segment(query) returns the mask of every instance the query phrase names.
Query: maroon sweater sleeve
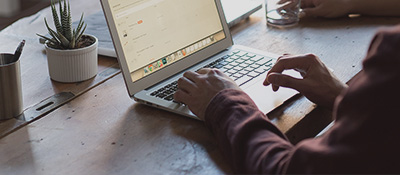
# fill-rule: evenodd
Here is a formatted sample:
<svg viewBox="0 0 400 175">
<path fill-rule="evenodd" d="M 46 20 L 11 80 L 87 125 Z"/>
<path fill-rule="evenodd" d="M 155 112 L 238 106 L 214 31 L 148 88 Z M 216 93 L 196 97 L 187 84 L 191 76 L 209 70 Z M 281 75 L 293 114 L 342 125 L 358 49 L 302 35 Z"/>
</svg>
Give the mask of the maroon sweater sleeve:
<svg viewBox="0 0 400 175">
<path fill-rule="evenodd" d="M 400 66 L 400 25 L 396 28 L 381 30 L 375 37 L 371 45 L 366 58 L 363 63 L 364 71 L 350 84 L 348 89 L 337 98 L 334 113 L 336 120 L 335 124 L 324 136 L 314 139 L 305 140 L 296 145 L 290 144 L 285 137 L 257 108 L 251 99 L 242 91 L 229 89 L 222 91 L 215 96 L 207 109 L 205 118 L 206 124 L 212 131 L 217 138 L 222 151 L 237 173 L 266 173 L 270 174 L 299 173 L 400 173 L 400 167 Z"/>
<path fill-rule="evenodd" d="M 211 129 L 218 139 L 221 149 L 231 162 L 235 172 L 240 173 L 278 173 L 282 171 L 284 164 L 283 162 L 287 162 L 288 155 L 293 146 L 289 143 L 284 135 L 270 122 L 266 118 L 264 114 L 260 112 L 252 100 L 244 92 L 237 90 L 229 89 L 222 91 L 216 95 L 210 104 L 206 112 L 206 125 Z"/>
</svg>

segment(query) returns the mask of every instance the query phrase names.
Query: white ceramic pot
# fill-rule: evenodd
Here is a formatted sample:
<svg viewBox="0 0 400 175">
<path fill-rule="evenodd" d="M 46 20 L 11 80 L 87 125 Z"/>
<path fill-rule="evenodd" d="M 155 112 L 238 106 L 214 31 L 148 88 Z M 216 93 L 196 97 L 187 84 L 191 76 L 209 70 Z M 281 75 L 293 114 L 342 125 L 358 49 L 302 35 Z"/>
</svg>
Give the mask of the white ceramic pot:
<svg viewBox="0 0 400 175">
<path fill-rule="evenodd" d="M 62 50 L 54 49 L 49 47 L 45 44 L 46 48 L 48 64 L 48 68 L 51 79 L 55 80 L 55 81 L 67 83 L 78 82 L 90 79 L 97 75 L 98 67 L 98 40 L 95 36 L 84 34 L 95 39 L 95 43 L 87 47 L 78 49 L 70 50 Z"/>
</svg>

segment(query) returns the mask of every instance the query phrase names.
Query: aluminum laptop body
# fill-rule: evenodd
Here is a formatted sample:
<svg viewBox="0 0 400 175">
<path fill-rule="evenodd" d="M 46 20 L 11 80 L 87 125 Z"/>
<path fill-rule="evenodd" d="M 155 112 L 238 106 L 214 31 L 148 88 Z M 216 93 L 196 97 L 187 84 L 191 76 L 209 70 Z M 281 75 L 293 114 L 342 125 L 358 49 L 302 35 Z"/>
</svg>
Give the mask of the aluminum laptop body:
<svg viewBox="0 0 400 175">
<path fill-rule="evenodd" d="M 231 27 L 239 23 L 240 21 L 245 19 L 258 10 L 262 8 L 262 4 L 263 4 L 261 0 L 221 0 L 226 19 L 228 23 L 228 26 Z"/>
<path fill-rule="evenodd" d="M 102 5 L 112 38 L 127 89 L 130 97 L 141 103 L 193 118 L 198 119 L 185 105 L 154 96 L 153 94 L 179 79 L 186 70 L 195 71 L 227 56 L 236 53 L 243 53 L 271 58 L 271 65 L 276 61 L 277 55 L 242 46 L 234 45 L 223 11 L 220 0 L 101 0 Z M 267 72 L 263 74 L 248 81 L 241 87 L 255 102 L 262 112 L 267 113 L 281 104 L 297 92 L 283 87 L 277 93 L 272 91 L 271 87 L 265 87 L 261 85 Z"/>
</svg>

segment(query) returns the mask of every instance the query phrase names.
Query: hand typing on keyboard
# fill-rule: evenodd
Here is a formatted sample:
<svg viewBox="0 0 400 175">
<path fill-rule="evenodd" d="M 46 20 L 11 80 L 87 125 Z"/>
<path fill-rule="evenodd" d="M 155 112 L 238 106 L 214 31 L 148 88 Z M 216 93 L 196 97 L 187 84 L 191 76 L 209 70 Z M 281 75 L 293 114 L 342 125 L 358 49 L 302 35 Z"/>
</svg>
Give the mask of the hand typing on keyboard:
<svg viewBox="0 0 400 175">
<path fill-rule="evenodd" d="M 237 50 L 235 50 L 228 55 L 225 55 L 218 59 L 204 66 L 203 68 L 215 68 L 222 72 L 231 78 L 235 81 L 237 85 L 241 86 L 262 75 L 272 67 L 272 58 Z M 163 87 L 152 92 L 150 95 L 155 97 L 169 101 L 175 101 L 173 95 L 177 89 L 177 82 L 175 81 Z"/>
<path fill-rule="evenodd" d="M 219 70 L 215 69 L 204 68 L 196 72 L 189 71 L 184 74 L 178 81 L 178 89 L 174 96 L 175 101 L 181 102 L 188 105 L 189 109 L 201 119 L 204 120 L 204 114 L 207 107 L 209 103 L 216 94 L 222 90 L 227 89 L 240 89 L 236 83 L 230 78 Z"/>
</svg>

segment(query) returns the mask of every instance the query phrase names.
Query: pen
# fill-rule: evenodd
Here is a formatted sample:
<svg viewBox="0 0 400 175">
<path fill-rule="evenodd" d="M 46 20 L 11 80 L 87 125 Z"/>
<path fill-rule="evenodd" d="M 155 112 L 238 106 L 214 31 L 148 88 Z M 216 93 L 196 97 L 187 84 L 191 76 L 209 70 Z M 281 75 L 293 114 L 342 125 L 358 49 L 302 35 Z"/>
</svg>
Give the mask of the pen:
<svg viewBox="0 0 400 175">
<path fill-rule="evenodd" d="M 25 44 L 25 40 L 23 40 L 19 45 L 16 50 L 14 54 L 13 62 L 17 61 L 19 58 L 21 54 L 23 48 Z"/>
</svg>

